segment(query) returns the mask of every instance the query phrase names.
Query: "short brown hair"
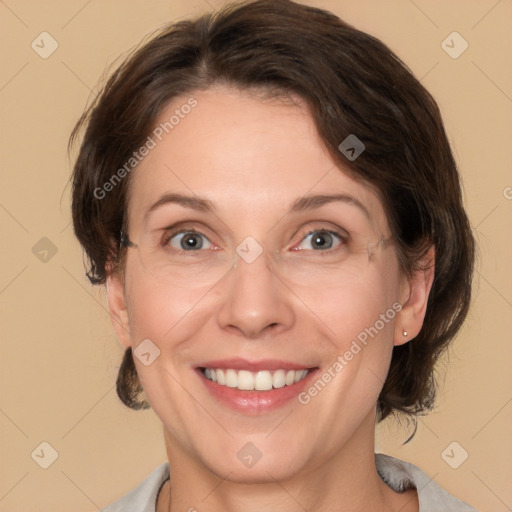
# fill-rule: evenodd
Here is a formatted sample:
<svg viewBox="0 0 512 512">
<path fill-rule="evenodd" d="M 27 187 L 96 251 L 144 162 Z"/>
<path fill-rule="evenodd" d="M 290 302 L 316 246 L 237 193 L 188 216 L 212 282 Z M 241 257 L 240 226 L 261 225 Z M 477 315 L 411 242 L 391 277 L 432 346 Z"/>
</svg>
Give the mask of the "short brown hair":
<svg viewBox="0 0 512 512">
<path fill-rule="evenodd" d="M 93 284 L 105 283 L 108 261 L 120 261 L 120 239 L 127 199 L 128 175 L 115 186 L 104 201 L 96 193 L 145 141 L 162 109 L 175 97 L 222 83 L 244 90 L 264 90 L 269 97 L 300 97 L 307 103 L 320 136 L 336 162 L 352 176 L 374 188 L 384 204 L 402 271 L 409 275 L 417 269 L 430 246 L 436 247 L 435 275 L 422 330 L 414 340 L 394 348 L 390 369 L 378 401 L 379 418 L 383 419 L 394 410 L 416 415 L 433 407 L 435 392 L 434 363 L 458 331 L 467 314 L 470 302 L 475 246 L 469 222 L 463 206 L 458 172 L 435 100 L 394 53 L 379 40 L 350 26 L 331 13 L 285 0 L 255 0 L 229 6 L 191 21 L 180 21 L 160 31 L 121 64 L 77 124 L 70 139 L 71 144 L 81 129 L 85 130 L 73 173 L 73 219 L 75 232 L 89 259 L 87 275 Z M 131 408 L 148 407 L 135 368 L 131 350 L 127 348 L 118 379 L 118 395 Z M 337 148 L 349 134 L 355 134 L 367 148 L 355 161 L 349 161 Z"/>
</svg>

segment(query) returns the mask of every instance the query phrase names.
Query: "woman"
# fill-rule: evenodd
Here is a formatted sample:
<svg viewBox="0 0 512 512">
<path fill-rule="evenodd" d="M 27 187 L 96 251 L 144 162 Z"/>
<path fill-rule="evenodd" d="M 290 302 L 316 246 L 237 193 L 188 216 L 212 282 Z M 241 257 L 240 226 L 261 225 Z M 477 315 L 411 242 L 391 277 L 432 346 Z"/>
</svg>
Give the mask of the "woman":
<svg viewBox="0 0 512 512">
<path fill-rule="evenodd" d="M 282 0 L 263 0 L 228 6 L 217 14 L 177 23 L 158 34 L 122 64 L 74 130 L 72 140 L 83 127 L 85 131 L 74 169 L 73 216 L 75 231 L 89 258 L 88 276 L 92 283 L 106 285 L 110 313 L 118 338 L 127 347 L 116 384 L 120 399 L 135 410 L 151 406 L 163 423 L 168 462 L 155 470 L 138 488 L 105 510 L 112 511 L 242 510 L 469 511 L 474 509 L 444 491 L 415 466 L 374 452 L 375 423 L 396 412 L 414 416 L 431 408 L 434 398 L 433 365 L 462 325 L 470 303 L 474 242 L 462 201 L 458 173 L 435 101 L 394 54 L 379 41 L 355 29 L 328 12 Z"/>
</svg>

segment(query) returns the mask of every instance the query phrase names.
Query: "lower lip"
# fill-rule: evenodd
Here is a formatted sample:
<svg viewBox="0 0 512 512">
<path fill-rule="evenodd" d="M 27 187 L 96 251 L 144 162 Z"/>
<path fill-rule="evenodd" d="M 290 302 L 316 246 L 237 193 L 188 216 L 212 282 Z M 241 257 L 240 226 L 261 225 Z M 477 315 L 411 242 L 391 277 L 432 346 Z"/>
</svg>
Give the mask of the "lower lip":
<svg viewBox="0 0 512 512">
<path fill-rule="evenodd" d="M 309 383 L 318 370 L 316 368 L 309 371 L 306 377 L 300 381 L 291 385 L 264 391 L 245 391 L 219 384 L 208 379 L 204 376 L 200 369 L 196 369 L 197 373 L 209 392 L 222 404 L 226 405 L 232 409 L 239 412 L 250 415 L 255 415 L 271 412 L 282 407 L 298 395 Z"/>
</svg>

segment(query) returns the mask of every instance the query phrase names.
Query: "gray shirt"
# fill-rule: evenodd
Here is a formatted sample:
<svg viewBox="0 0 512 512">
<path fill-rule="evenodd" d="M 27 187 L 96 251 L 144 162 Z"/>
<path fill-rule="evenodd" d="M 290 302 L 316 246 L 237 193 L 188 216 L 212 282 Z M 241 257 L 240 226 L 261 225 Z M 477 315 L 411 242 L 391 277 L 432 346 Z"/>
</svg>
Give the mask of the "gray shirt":
<svg viewBox="0 0 512 512">
<path fill-rule="evenodd" d="M 440 487 L 430 478 L 418 468 L 411 464 L 383 454 L 376 454 L 376 465 L 378 474 L 389 487 L 398 492 L 402 492 L 411 488 L 417 488 L 419 503 L 419 512 L 478 512 L 474 508 L 452 496 Z M 157 496 L 162 486 L 169 478 L 169 465 L 167 461 L 158 467 L 136 488 L 119 500 L 103 509 L 103 512 L 155 512 Z"/>
</svg>

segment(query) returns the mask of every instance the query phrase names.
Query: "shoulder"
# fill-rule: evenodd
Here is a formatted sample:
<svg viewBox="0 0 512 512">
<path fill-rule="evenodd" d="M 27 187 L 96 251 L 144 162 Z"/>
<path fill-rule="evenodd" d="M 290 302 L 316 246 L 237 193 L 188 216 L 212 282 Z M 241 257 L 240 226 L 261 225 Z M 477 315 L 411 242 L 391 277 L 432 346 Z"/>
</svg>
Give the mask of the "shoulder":
<svg viewBox="0 0 512 512">
<path fill-rule="evenodd" d="M 448 512 L 478 512 L 474 508 L 451 495 L 435 483 L 433 479 L 429 477 L 417 467 L 410 463 L 379 453 L 376 456 L 376 465 L 378 474 L 386 484 L 394 490 L 400 492 L 410 488 L 417 488 L 420 507 L 419 512 L 437 512 L 441 510 Z"/>
<path fill-rule="evenodd" d="M 166 462 L 156 468 L 143 482 L 122 498 L 103 509 L 103 512 L 155 512 L 156 500 L 160 489 L 163 484 L 169 477 L 169 464 Z"/>
</svg>

